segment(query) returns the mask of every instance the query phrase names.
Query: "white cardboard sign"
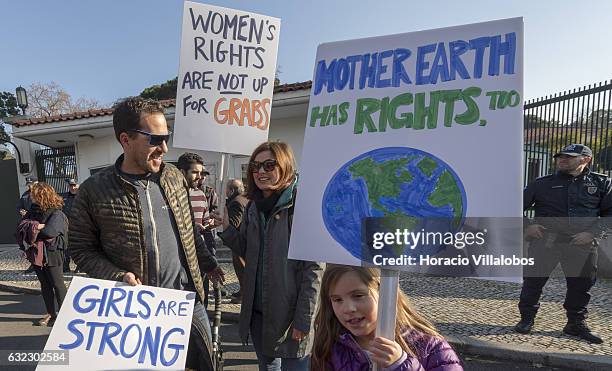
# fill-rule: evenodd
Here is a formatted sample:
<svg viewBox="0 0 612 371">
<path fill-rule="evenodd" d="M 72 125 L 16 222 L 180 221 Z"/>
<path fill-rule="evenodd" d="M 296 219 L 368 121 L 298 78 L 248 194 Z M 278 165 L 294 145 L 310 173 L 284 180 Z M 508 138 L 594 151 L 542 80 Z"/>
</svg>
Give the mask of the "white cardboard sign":
<svg viewBox="0 0 612 371">
<path fill-rule="evenodd" d="M 184 370 L 191 326 L 192 316 L 196 293 L 148 286 L 130 286 L 124 283 L 80 277 L 74 277 L 45 347 L 45 351 L 60 350 L 69 350 L 69 364 L 60 366 L 39 365 L 36 370 L 124 370 L 128 369 L 159 370 Z"/>
<path fill-rule="evenodd" d="M 175 147 L 187 148 L 238 154 L 250 154 L 257 145 L 267 140 L 271 111 L 280 27 L 280 19 L 248 12 L 192 2 L 185 0 L 183 17 L 173 143 Z"/>
<path fill-rule="evenodd" d="M 317 51 L 301 165 L 300 181 L 289 252 L 289 258 L 360 266 L 361 222 L 365 217 L 518 217 L 522 215 L 523 18 L 503 20 L 409 33 L 321 44 Z"/>
</svg>

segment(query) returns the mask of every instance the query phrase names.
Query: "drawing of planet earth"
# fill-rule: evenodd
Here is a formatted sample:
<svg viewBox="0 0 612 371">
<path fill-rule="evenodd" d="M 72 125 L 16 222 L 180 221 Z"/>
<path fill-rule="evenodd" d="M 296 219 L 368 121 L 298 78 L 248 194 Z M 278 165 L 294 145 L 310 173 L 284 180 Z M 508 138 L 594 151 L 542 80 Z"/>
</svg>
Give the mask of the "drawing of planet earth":
<svg viewBox="0 0 612 371">
<path fill-rule="evenodd" d="M 343 165 L 333 176 L 326 187 L 322 201 L 322 213 L 325 226 L 334 239 L 356 258 L 362 259 L 366 258 L 362 253 L 362 222 L 365 217 L 384 217 L 388 220 L 400 220 L 402 225 L 410 225 L 410 220 L 415 220 L 411 227 L 416 227 L 420 218 L 443 218 L 454 221 L 454 229 L 458 229 L 466 214 L 466 195 L 462 182 L 452 168 L 442 160 L 431 154 L 417 149 L 405 147 L 384 147 L 362 154 Z"/>
</svg>

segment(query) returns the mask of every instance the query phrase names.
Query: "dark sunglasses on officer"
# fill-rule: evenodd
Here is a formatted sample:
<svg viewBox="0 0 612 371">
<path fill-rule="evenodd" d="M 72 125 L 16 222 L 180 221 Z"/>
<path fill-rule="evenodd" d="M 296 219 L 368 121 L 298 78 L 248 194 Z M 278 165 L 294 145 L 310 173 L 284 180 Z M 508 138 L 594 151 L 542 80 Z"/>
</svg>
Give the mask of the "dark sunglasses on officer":
<svg viewBox="0 0 612 371">
<path fill-rule="evenodd" d="M 168 134 L 163 135 L 155 134 L 150 133 L 142 130 L 136 129 L 130 129 L 127 131 L 138 133 L 149 137 L 149 145 L 152 146 L 161 146 L 164 142 L 168 143 L 170 136 L 173 133 L 169 131 Z"/>
<path fill-rule="evenodd" d="M 266 172 L 270 172 L 274 170 L 277 165 L 277 161 L 274 159 L 269 159 L 262 162 L 256 161 L 250 161 L 249 164 L 249 171 L 253 173 L 254 173 L 258 172 L 261 167 Z"/>
</svg>

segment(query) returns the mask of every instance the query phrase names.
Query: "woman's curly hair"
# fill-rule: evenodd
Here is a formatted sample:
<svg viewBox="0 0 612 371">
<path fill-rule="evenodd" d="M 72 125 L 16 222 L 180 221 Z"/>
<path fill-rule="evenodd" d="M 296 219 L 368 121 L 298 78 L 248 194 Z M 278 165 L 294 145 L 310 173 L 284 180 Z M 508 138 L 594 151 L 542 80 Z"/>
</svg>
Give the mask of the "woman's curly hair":
<svg viewBox="0 0 612 371">
<path fill-rule="evenodd" d="M 58 195 L 54 189 L 48 184 L 43 182 L 39 182 L 31 185 L 31 193 L 32 201 L 40 207 L 43 211 L 47 211 L 49 209 L 60 209 L 64 206 L 64 202 L 62 197 Z"/>
</svg>

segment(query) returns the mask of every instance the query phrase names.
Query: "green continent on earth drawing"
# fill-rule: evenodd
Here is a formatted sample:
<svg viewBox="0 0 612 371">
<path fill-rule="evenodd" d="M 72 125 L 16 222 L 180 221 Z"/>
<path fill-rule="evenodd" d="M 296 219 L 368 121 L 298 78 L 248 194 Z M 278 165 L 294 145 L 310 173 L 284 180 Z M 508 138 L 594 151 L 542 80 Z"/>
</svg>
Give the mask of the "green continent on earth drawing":
<svg viewBox="0 0 612 371">
<path fill-rule="evenodd" d="M 375 217 L 397 218 L 397 223 L 404 228 L 417 225 L 418 220 L 426 218 L 453 218 L 453 227 L 458 227 L 466 214 L 466 196 L 462 182 L 450 166 L 438 158 L 426 152 L 406 147 L 386 147 L 367 152 L 344 164 L 334 175 L 327 185 L 322 201 L 322 212 L 325 225 L 332 236 L 337 241 L 354 256 L 360 257 L 361 241 L 361 225 L 364 218 Z"/>
</svg>

